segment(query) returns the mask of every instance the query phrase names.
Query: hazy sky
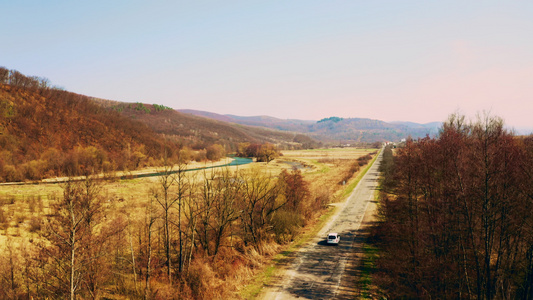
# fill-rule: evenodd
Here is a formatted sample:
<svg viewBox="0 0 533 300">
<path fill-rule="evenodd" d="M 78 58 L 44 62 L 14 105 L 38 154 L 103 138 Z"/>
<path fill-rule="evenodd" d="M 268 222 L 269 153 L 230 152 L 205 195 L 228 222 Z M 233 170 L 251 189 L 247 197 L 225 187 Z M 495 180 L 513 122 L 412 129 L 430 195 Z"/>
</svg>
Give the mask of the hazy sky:
<svg viewBox="0 0 533 300">
<path fill-rule="evenodd" d="M 533 1 L 377 1 L 373 0 L 315 1 L 140 1 L 132 0 L 84 1 L 0 0 L 0 65 L 26 74 L 50 78 L 52 83 L 73 92 L 113 100 L 162 104 L 179 109 L 196 109 L 225 114 L 266 115 L 282 118 L 317 120 L 329 116 L 370 118 L 387 121 L 400 120 L 422 123 L 445 120 L 450 113 L 459 112 L 473 118 L 478 112 L 488 111 L 503 118 L 510 127 L 533 127 Z"/>
</svg>

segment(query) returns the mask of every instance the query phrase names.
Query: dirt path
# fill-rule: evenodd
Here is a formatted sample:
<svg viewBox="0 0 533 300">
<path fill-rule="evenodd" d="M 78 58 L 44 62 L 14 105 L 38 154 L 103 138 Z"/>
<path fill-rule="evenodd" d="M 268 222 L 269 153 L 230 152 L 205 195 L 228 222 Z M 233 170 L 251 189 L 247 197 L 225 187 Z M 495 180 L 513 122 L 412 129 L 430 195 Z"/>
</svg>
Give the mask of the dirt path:
<svg viewBox="0 0 533 300">
<path fill-rule="evenodd" d="M 353 299 L 355 295 L 357 269 L 362 253 L 362 244 L 367 226 L 372 220 L 376 206 L 374 198 L 379 174 L 378 166 L 381 159 L 380 155 L 339 210 L 319 232 L 316 237 L 312 239 L 294 255 L 294 259 L 286 271 L 281 274 L 276 282 L 269 287 L 265 288 L 258 299 Z M 338 232 L 341 236 L 341 243 L 337 246 L 327 245 L 325 238 L 328 232 Z"/>
</svg>

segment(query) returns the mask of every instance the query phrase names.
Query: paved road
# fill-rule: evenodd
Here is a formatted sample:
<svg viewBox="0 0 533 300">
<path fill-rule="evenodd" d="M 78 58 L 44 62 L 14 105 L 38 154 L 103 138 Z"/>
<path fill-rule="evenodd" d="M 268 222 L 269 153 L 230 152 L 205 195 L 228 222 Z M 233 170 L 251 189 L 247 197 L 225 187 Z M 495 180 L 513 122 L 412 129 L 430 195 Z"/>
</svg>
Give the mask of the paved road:
<svg viewBox="0 0 533 300">
<path fill-rule="evenodd" d="M 381 161 L 381 153 L 362 179 L 338 212 L 324 227 L 317 236 L 297 253 L 292 266 L 282 276 L 276 285 L 266 289 L 261 298 L 266 299 L 332 299 L 353 299 L 353 287 L 340 285 L 348 258 L 353 258 L 352 252 L 356 235 L 369 203 L 373 201 L 379 175 L 378 166 Z M 338 232 L 341 236 L 341 243 L 337 246 L 327 245 L 325 239 L 328 232 Z"/>
</svg>

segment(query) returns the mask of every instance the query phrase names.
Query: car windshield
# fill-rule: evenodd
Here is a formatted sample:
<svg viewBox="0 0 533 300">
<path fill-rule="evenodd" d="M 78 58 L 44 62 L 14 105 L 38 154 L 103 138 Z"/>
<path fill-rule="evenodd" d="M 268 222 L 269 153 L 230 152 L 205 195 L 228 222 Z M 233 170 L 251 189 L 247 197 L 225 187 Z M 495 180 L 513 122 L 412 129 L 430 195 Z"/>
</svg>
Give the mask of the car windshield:
<svg viewBox="0 0 533 300">
<path fill-rule="evenodd" d="M 336 239 L 336 236 L 335 235 L 331 235 L 330 234 L 329 239 Z"/>
</svg>

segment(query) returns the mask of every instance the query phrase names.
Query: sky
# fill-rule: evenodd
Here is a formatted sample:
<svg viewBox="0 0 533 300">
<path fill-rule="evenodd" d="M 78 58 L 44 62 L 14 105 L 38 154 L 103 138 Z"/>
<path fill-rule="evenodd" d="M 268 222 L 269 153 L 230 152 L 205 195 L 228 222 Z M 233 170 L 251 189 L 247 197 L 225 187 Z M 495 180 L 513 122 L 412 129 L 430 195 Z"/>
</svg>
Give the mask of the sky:
<svg viewBox="0 0 533 300">
<path fill-rule="evenodd" d="M 55 85 L 76 93 L 112 100 L 161 104 L 177 109 L 191 109 L 244 116 L 266 115 L 283 119 L 319 120 L 331 116 L 425 123 L 446 120 L 451 113 L 461 113 L 472 119 L 478 114 L 486 113 L 503 118 L 507 126 L 517 129 L 533 127 L 533 1 L 381 1 L 377 0 L 325 1 L 159 1 L 117 0 L 110 1 L 0 0 L 0 66 L 17 70 L 26 75 L 46 77 Z"/>
</svg>

